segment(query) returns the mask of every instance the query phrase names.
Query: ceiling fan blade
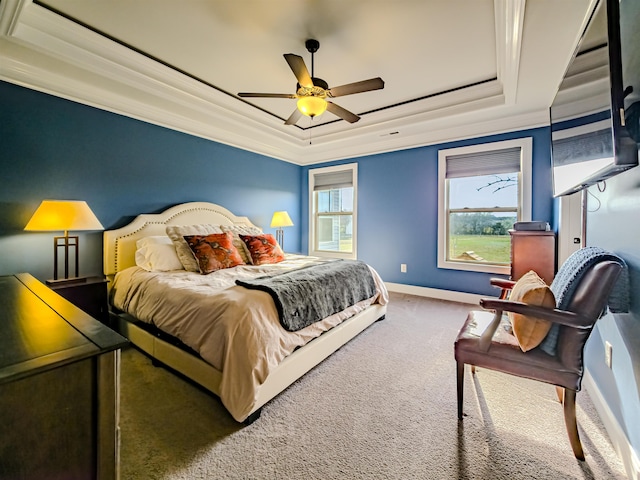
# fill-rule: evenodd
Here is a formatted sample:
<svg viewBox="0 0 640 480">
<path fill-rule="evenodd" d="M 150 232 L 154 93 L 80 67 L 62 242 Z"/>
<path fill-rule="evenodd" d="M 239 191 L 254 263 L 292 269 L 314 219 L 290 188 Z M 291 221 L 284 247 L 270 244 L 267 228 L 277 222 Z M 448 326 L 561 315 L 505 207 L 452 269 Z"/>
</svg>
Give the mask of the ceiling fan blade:
<svg viewBox="0 0 640 480">
<path fill-rule="evenodd" d="M 337 116 L 345 120 L 350 123 L 354 123 L 358 121 L 360 117 L 345 109 L 327 100 L 327 110 Z"/>
<path fill-rule="evenodd" d="M 379 77 L 371 79 L 331 88 L 327 91 L 331 97 L 336 97 L 359 93 L 380 89 L 384 89 L 384 81 Z"/>
<path fill-rule="evenodd" d="M 296 124 L 300 117 L 302 115 L 300 111 L 296 108 L 289 118 L 285 121 L 285 125 L 292 125 Z"/>
<path fill-rule="evenodd" d="M 283 54 L 286 60 L 297 79 L 299 84 L 304 87 L 313 88 L 314 85 L 310 75 L 304 61 L 302 57 L 294 54 Z"/>
<path fill-rule="evenodd" d="M 239 97 L 243 97 L 266 98 L 284 98 L 293 99 L 298 98 L 293 94 L 288 94 L 266 93 L 252 93 L 242 92 L 237 94 Z"/>
</svg>

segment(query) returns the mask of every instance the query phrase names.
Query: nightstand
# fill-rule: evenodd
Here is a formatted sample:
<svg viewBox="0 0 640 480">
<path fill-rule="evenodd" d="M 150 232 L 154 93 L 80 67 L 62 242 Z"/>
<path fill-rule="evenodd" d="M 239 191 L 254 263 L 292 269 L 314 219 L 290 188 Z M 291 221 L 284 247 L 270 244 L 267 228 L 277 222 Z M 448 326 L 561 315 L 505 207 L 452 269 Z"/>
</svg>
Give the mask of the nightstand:
<svg viewBox="0 0 640 480">
<path fill-rule="evenodd" d="M 47 281 L 47 286 L 85 312 L 100 321 L 104 324 L 109 326 L 108 297 L 107 279 L 101 276 L 92 276 L 88 277 L 80 277 L 77 279 L 55 281 L 51 280 Z"/>
</svg>

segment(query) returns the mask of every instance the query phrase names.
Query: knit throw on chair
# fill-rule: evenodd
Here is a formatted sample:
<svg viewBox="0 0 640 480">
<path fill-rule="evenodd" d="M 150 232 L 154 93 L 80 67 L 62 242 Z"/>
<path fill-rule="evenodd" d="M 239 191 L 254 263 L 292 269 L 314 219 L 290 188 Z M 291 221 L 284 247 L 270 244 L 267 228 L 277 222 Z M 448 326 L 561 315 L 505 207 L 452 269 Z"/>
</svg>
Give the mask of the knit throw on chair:
<svg viewBox="0 0 640 480">
<path fill-rule="evenodd" d="M 599 247 L 585 247 L 573 253 L 563 264 L 557 273 L 550 287 L 556 298 L 556 309 L 566 310 L 577 287 L 583 275 L 595 264 L 602 261 L 611 260 L 620 264 L 623 269 L 608 299 L 608 309 L 614 313 L 623 313 L 629 311 L 629 286 L 628 269 L 623 259 L 618 256 Z M 554 323 L 539 348 L 550 355 L 555 355 L 560 326 Z"/>
</svg>

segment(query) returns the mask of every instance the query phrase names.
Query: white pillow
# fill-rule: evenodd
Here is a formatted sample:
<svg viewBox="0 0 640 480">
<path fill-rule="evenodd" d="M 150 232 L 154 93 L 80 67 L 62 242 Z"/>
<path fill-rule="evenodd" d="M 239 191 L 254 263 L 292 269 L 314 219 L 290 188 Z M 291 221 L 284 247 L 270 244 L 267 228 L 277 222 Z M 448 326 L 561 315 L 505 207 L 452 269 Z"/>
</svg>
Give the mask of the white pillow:
<svg viewBox="0 0 640 480">
<path fill-rule="evenodd" d="M 205 224 L 196 224 L 198 225 L 176 226 L 170 225 L 166 227 L 166 233 L 173 243 L 176 252 L 179 259 L 185 270 L 193 272 L 200 272 L 199 266 L 189 246 L 183 236 L 196 235 L 204 235 L 225 233 L 217 225 Z"/>
<path fill-rule="evenodd" d="M 172 245 L 172 241 L 168 236 L 164 235 L 159 235 L 157 236 L 150 236 L 144 237 L 136 241 L 136 248 L 139 249 L 151 245 L 161 244 L 165 244 Z"/>
<path fill-rule="evenodd" d="M 137 249 L 135 255 L 135 261 L 138 266 L 148 271 L 162 271 L 183 270 L 184 268 L 178 257 L 174 246 L 170 238 L 166 236 L 155 236 L 151 237 L 146 237 L 141 239 L 136 242 Z"/>
</svg>

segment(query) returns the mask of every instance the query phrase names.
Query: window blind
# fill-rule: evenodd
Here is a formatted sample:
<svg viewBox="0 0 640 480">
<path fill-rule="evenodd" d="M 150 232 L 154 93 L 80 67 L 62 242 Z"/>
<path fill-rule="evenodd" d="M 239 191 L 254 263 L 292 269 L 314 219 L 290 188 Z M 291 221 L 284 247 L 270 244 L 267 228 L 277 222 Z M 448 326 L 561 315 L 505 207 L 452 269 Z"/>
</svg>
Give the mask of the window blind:
<svg viewBox="0 0 640 480">
<path fill-rule="evenodd" d="M 521 147 L 513 147 L 505 149 L 447 156 L 446 159 L 446 178 L 456 178 L 496 174 L 519 172 L 521 163 Z"/>
<path fill-rule="evenodd" d="M 346 170 L 314 174 L 314 191 L 323 190 L 328 190 L 334 188 L 341 188 L 353 186 L 353 169 L 348 169 Z"/>
</svg>

